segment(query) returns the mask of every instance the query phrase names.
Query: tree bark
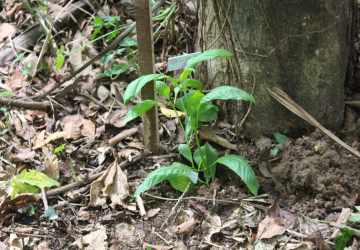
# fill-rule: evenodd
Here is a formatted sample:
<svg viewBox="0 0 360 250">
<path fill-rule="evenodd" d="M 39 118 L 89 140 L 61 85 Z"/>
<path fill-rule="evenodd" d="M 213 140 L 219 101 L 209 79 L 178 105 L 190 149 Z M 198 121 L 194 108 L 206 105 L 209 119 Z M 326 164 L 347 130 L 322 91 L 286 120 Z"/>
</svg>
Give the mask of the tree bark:
<svg viewBox="0 0 360 250">
<path fill-rule="evenodd" d="M 253 93 L 257 102 L 252 108 L 250 115 L 246 120 L 245 129 L 255 135 L 272 133 L 277 131 L 286 132 L 295 132 L 303 130 L 307 125 L 291 114 L 269 96 L 268 88 L 277 87 L 288 93 L 291 97 L 325 126 L 332 129 L 337 129 L 342 125 L 344 109 L 344 87 L 351 46 L 351 29 L 353 0 L 293 0 L 289 1 L 269 0 L 201 0 L 199 12 L 199 29 L 197 42 L 199 49 L 203 50 L 213 48 L 226 48 L 234 52 L 235 57 L 229 62 L 211 61 L 203 71 L 203 77 L 210 87 L 225 83 L 237 86 Z M 238 122 L 244 117 L 245 107 L 238 107 L 231 104 L 230 111 L 234 119 Z"/>
</svg>

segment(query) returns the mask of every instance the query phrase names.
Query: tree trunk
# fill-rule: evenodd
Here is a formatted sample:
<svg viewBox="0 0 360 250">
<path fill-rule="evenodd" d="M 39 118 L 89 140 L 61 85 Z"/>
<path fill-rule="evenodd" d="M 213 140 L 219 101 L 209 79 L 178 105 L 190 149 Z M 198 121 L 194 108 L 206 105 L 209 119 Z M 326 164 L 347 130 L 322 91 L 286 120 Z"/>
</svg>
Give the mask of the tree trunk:
<svg viewBox="0 0 360 250">
<path fill-rule="evenodd" d="M 337 129 L 342 125 L 344 109 L 344 87 L 351 44 L 351 31 L 353 0 L 289 0 L 285 1 L 273 0 L 200 0 L 199 13 L 199 29 L 197 42 L 199 49 L 203 50 L 213 48 L 226 48 L 234 53 L 234 58 L 229 62 L 211 61 L 203 71 L 203 77 L 210 87 L 225 83 L 237 86 L 254 93 L 256 104 L 251 108 L 251 112 L 245 123 L 245 129 L 255 135 L 266 134 L 278 131 L 285 132 L 302 131 L 307 125 L 292 114 L 271 98 L 267 88 L 278 87 L 287 93 L 298 103 L 325 126 L 332 129 Z M 238 122 L 242 120 L 244 116 L 245 108 L 232 105 L 231 110 L 232 117 Z"/>
</svg>

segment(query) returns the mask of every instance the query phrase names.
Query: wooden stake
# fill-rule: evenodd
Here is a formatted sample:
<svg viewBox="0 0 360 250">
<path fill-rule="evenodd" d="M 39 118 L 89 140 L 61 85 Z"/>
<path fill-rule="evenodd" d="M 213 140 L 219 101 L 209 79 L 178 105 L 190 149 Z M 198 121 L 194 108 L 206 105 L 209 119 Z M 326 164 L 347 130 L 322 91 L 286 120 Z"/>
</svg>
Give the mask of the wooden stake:
<svg viewBox="0 0 360 250">
<path fill-rule="evenodd" d="M 152 22 L 151 8 L 150 5 L 149 0 L 136 0 L 136 20 L 137 38 L 138 44 L 139 62 L 140 70 L 142 75 L 154 73 L 154 50 L 153 45 Z M 157 108 L 154 108 L 149 111 L 143 116 L 144 137 L 144 141 L 145 149 L 153 153 L 159 153 L 159 142 L 158 123 Z M 155 100 L 155 86 L 153 82 L 146 85 L 141 92 L 141 96 L 143 100 L 150 99 Z"/>
</svg>

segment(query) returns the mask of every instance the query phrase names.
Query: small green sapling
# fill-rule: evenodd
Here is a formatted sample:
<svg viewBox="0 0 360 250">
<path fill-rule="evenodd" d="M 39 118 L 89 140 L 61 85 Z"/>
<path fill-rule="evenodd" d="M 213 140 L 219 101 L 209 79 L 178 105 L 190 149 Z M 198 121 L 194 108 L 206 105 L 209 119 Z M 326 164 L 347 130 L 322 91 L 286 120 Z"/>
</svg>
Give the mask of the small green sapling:
<svg viewBox="0 0 360 250">
<path fill-rule="evenodd" d="M 245 91 L 235 87 L 226 85 L 217 87 L 207 92 L 203 92 L 203 84 L 199 81 L 192 78 L 192 74 L 201 62 L 217 58 L 229 58 L 233 55 L 228 51 L 220 49 L 206 51 L 189 60 L 186 66 L 178 77 L 174 77 L 163 74 L 151 74 L 142 76 L 131 82 L 126 89 L 124 95 L 124 103 L 127 104 L 139 94 L 144 86 L 150 82 L 155 81 L 157 94 L 168 102 L 164 105 L 170 107 L 175 111 L 181 111 L 176 113 L 185 114 L 183 122 L 179 116 L 180 126 L 185 130 L 185 138 L 186 144 L 181 144 L 177 147 L 179 152 L 188 162 L 188 164 L 175 162 L 167 166 L 163 166 L 154 171 L 149 174 L 135 192 L 135 197 L 164 181 L 168 181 L 173 188 L 182 192 L 186 191 L 188 187 L 199 182 L 207 185 L 214 179 L 217 166 L 222 165 L 229 168 L 241 178 L 252 194 L 257 195 L 259 186 L 254 171 L 248 163 L 243 157 L 231 154 L 220 156 L 218 152 L 210 144 L 206 143 L 202 145 L 199 138 L 199 130 L 202 124 L 214 121 L 217 119 L 219 108 L 212 102 L 216 100 L 235 100 L 255 103 L 254 97 Z M 160 102 L 156 100 L 142 100 L 128 111 L 125 121 L 129 122 L 139 117 L 155 106 L 160 106 Z M 199 178 L 199 173 L 202 173 L 203 178 Z"/>
</svg>

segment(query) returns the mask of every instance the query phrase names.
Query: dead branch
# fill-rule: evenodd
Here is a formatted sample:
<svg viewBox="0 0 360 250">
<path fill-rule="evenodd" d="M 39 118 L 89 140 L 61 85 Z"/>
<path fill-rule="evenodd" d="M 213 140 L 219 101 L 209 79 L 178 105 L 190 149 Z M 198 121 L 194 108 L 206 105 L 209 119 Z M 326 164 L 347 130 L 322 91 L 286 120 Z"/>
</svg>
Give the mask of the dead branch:
<svg viewBox="0 0 360 250">
<path fill-rule="evenodd" d="M 47 111 L 51 109 L 51 104 L 48 102 L 47 101 L 41 102 L 27 101 L 15 100 L 8 98 L 0 98 L 0 105 L 12 107 L 16 107 L 21 108 L 35 110 L 40 110 Z"/>
</svg>

